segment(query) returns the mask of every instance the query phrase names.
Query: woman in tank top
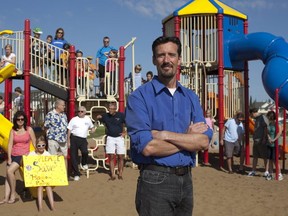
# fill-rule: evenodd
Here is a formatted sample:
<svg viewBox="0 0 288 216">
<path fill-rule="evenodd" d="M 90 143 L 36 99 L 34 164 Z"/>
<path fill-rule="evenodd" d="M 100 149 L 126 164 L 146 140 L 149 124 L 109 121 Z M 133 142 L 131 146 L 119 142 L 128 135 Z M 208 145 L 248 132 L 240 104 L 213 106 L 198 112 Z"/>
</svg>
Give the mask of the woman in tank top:
<svg viewBox="0 0 288 216">
<path fill-rule="evenodd" d="M 35 147 L 36 139 L 35 134 L 32 128 L 27 126 L 27 117 L 23 111 L 17 111 L 13 118 L 13 126 L 10 132 L 7 155 L 8 155 L 7 165 L 7 169 L 6 171 L 7 175 L 5 183 L 5 194 L 4 198 L 0 203 L 1 204 L 7 203 L 12 204 L 17 201 L 16 196 L 16 180 L 15 173 L 19 168 L 22 162 L 22 155 L 28 155 L 30 150 L 30 141 Z"/>
</svg>

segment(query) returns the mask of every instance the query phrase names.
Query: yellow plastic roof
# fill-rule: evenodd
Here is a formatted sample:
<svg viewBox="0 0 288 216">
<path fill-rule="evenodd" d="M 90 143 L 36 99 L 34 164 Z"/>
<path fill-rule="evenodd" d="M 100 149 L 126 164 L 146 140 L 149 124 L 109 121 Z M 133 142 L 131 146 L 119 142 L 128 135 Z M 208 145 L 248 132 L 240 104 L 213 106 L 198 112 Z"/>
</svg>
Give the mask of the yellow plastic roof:
<svg viewBox="0 0 288 216">
<path fill-rule="evenodd" d="M 189 2 L 178 9 L 174 11 L 174 13 L 165 18 L 163 21 L 168 19 L 174 16 L 179 16 L 197 14 L 214 14 L 221 13 L 225 15 L 229 15 L 240 18 L 246 20 L 247 16 L 244 14 L 226 5 L 218 0 L 194 0 Z"/>
</svg>

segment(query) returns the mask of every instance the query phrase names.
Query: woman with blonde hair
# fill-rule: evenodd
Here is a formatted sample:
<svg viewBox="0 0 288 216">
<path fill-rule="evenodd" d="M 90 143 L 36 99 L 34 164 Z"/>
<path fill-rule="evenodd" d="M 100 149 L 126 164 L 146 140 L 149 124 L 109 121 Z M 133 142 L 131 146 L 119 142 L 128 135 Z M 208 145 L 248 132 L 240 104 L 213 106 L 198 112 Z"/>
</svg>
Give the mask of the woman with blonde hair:
<svg viewBox="0 0 288 216">
<path fill-rule="evenodd" d="M 4 55 L 1 57 L 0 68 L 2 68 L 8 65 L 9 64 L 15 64 L 16 62 L 16 56 L 12 51 L 12 46 L 11 44 L 7 44 L 5 47 L 5 55 Z"/>
</svg>

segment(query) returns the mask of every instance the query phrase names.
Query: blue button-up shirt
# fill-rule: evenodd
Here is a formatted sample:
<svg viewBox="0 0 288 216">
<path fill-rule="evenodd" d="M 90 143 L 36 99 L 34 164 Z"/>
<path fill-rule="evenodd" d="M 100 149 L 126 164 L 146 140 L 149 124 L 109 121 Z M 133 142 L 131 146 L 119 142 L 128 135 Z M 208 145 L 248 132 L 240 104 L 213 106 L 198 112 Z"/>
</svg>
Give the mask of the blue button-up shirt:
<svg viewBox="0 0 288 216">
<path fill-rule="evenodd" d="M 177 166 L 195 166 L 195 153 L 183 150 L 171 155 L 163 157 L 145 157 L 142 153 L 143 150 L 149 142 L 153 139 L 151 131 L 154 130 L 162 131 L 163 130 L 185 134 L 191 122 L 195 123 L 200 122 L 205 122 L 201 105 L 200 105 L 198 96 L 193 91 L 183 87 L 178 81 L 175 93 L 172 95 L 167 87 L 166 87 L 159 81 L 157 76 L 155 76 L 152 81 L 145 84 L 138 88 L 129 96 L 126 109 L 126 124 L 131 143 L 131 156 L 134 163 L 141 164 L 155 164 L 174 167 Z M 211 139 L 213 130 L 209 129 L 204 133 Z"/>
</svg>

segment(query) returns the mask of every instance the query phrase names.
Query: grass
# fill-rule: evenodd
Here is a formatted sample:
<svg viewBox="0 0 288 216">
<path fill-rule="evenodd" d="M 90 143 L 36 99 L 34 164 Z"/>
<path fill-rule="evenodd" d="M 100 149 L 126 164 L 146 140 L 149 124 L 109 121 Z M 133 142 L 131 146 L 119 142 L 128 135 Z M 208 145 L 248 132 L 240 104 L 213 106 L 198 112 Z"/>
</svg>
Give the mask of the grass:
<svg viewBox="0 0 288 216">
<path fill-rule="evenodd" d="M 88 139 L 93 138 L 97 138 L 102 136 L 105 135 L 105 127 L 103 126 L 99 126 L 99 128 L 98 126 L 95 132 L 96 133 L 92 133 L 87 137 Z"/>
</svg>

